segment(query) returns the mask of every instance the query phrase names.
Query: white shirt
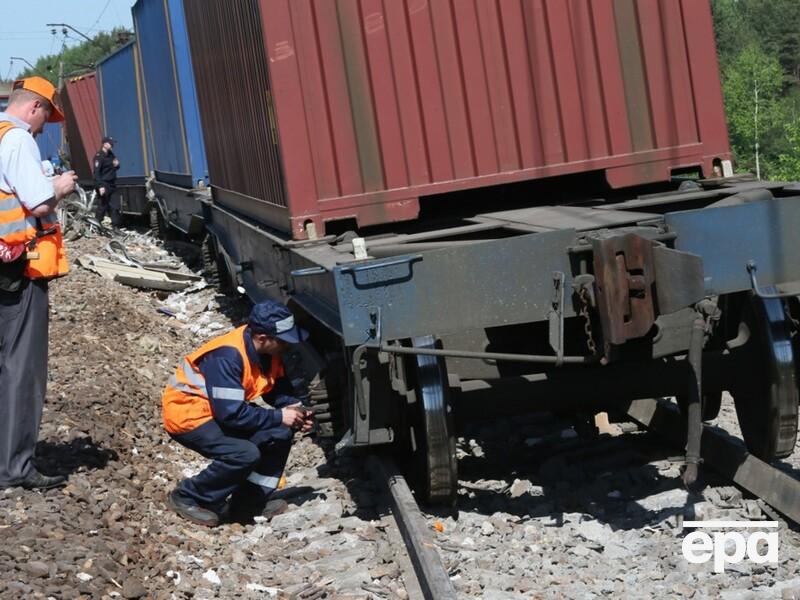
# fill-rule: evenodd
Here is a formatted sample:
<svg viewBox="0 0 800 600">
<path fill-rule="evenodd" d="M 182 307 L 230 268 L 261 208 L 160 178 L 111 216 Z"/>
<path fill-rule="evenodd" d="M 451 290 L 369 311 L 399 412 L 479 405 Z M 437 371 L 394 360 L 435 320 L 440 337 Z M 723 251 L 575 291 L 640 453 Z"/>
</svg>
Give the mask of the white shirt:
<svg viewBox="0 0 800 600">
<path fill-rule="evenodd" d="M 33 137 L 29 132 L 30 126 L 23 121 L 4 112 L 0 112 L 0 122 L 5 121 L 11 122 L 17 127 L 7 132 L 0 143 L 0 189 L 7 193 L 14 193 L 17 197 L 28 209 L 32 210 L 44 202 L 54 197 L 54 190 L 52 182 L 43 172 L 41 157 L 39 149 Z"/>
</svg>

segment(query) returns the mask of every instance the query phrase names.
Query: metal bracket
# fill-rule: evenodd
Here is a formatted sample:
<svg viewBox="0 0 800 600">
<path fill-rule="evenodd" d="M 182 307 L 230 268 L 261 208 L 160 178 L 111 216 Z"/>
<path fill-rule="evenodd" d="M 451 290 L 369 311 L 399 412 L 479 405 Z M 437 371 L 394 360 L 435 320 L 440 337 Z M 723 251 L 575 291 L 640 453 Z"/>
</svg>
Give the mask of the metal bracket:
<svg viewBox="0 0 800 600">
<path fill-rule="evenodd" d="M 786 292 L 777 292 L 765 291 L 775 289 L 773 285 L 766 288 L 760 288 L 756 276 L 757 266 L 754 260 L 750 259 L 746 264 L 746 269 L 749 275 L 752 289 L 755 295 L 763 299 L 780 299 L 793 297 L 798 294 Z"/>
<path fill-rule="evenodd" d="M 556 366 L 561 366 L 564 356 L 564 287 L 565 275 L 560 270 L 553 273 L 553 283 L 554 289 L 553 298 L 550 311 L 548 312 L 549 330 L 549 344 L 556 354 Z"/>
<path fill-rule="evenodd" d="M 358 273 L 381 268 L 406 264 L 410 265 L 423 259 L 422 255 L 416 254 L 417 255 L 412 255 L 400 257 L 390 260 L 381 262 L 372 262 L 360 265 L 345 265 L 340 268 L 340 273 L 351 273 L 354 277 Z"/>
<path fill-rule="evenodd" d="M 594 269 L 597 282 L 597 302 L 606 348 L 606 355 L 609 351 L 609 345 L 620 345 L 628 340 L 641 337 L 648 333 L 655 321 L 655 308 L 653 298 L 654 269 L 653 262 L 653 241 L 634 234 L 629 234 L 606 238 L 592 238 L 592 245 L 594 253 Z"/>
</svg>

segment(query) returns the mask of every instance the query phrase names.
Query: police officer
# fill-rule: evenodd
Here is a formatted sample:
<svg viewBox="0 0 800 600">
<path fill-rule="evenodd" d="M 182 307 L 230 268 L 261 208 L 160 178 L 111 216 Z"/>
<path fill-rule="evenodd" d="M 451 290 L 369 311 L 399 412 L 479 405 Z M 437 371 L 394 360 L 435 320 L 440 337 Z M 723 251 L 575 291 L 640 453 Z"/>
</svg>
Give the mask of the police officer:
<svg viewBox="0 0 800 600">
<path fill-rule="evenodd" d="M 112 137 L 107 136 L 102 139 L 102 144 L 94 158 L 94 169 L 93 174 L 98 197 L 98 202 L 95 214 L 96 219 L 101 223 L 105 215 L 109 212 L 114 229 L 121 225 L 121 212 L 118 198 L 114 199 L 114 193 L 116 186 L 117 171 L 120 165 L 119 161 L 114 154 L 112 149 L 115 141 Z"/>
<path fill-rule="evenodd" d="M 291 344 L 299 344 L 308 334 L 294 324 L 292 313 L 281 303 L 268 301 L 254 305 L 247 324 L 212 340 L 184 358 L 169 381 L 162 398 L 162 412 L 165 429 L 175 441 L 213 461 L 198 475 L 181 481 L 168 497 L 168 505 L 182 517 L 201 525 L 214 526 L 226 518 L 228 511 L 233 520 L 248 521 L 258 514 L 268 517 L 287 509 L 284 500 L 268 501 L 270 494 L 277 488 L 289 454 L 294 430 L 309 431 L 313 425 L 311 413 L 302 408 L 284 369 L 281 356 Z M 251 402 L 261 397 L 275 408 L 264 408 Z"/>
</svg>

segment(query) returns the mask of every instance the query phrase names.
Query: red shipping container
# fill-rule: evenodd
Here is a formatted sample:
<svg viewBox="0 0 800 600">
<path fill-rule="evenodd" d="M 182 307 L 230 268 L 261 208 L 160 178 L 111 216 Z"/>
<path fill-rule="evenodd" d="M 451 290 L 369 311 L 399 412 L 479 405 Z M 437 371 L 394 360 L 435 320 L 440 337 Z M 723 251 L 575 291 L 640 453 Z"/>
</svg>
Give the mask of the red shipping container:
<svg viewBox="0 0 800 600">
<path fill-rule="evenodd" d="M 328 221 L 355 217 L 360 226 L 417 218 L 420 196 L 587 171 L 603 171 L 612 188 L 668 180 L 673 169 L 697 167 L 710 177 L 713 161 L 730 159 L 709 0 L 287 0 L 184 1 L 215 201 L 301 239 L 309 222 L 322 234 Z"/>
<path fill-rule="evenodd" d="M 100 118 L 99 97 L 95 74 L 91 73 L 67 81 L 62 89 L 61 94 L 65 112 L 65 127 L 69 149 L 70 161 L 72 168 L 77 174 L 81 183 L 90 185 L 93 180 L 93 157 L 99 148 L 102 137 Z"/>
</svg>

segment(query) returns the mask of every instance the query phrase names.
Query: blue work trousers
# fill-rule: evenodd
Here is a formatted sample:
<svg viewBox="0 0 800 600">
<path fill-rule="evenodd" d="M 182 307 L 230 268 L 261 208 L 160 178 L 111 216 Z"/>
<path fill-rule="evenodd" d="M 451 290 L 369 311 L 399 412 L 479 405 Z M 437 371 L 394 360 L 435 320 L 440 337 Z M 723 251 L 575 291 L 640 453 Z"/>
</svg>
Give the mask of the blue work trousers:
<svg viewBox="0 0 800 600">
<path fill-rule="evenodd" d="M 181 481 L 178 486 L 179 493 L 185 499 L 215 511 L 220 511 L 229 495 L 233 495 L 232 502 L 236 501 L 253 505 L 265 504 L 267 498 L 277 487 L 286 464 L 291 446 L 293 434 L 291 429 L 283 425 L 254 432 L 243 432 L 224 428 L 214 419 L 187 433 L 171 435 L 175 440 L 184 446 L 212 460 L 211 464 L 195 476 Z"/>
</svg>

